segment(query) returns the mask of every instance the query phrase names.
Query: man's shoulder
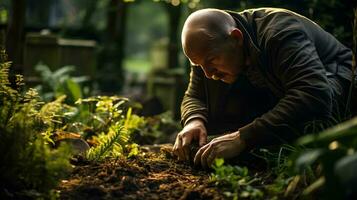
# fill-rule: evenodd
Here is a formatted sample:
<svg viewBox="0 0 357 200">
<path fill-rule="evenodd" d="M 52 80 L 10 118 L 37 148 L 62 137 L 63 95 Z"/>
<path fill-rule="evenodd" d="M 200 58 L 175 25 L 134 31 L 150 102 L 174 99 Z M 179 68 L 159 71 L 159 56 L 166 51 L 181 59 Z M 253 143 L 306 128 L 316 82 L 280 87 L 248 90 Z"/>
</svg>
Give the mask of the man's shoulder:
<svg viewBox="0 0 357 200">
<path fill-rule="evenodd" d="M 265 37 L 269 36 L 270 37 L 279 33 L 287 31 L 303 31 L 306 23 L 313 23 L 312 21 L 305 17 L 301 15 L 290 10 L 285 9 L 281 8 L 263 7 L 264 8 L 257 8 L 247 9 L 239 12 L 229 11 L 228 12 L 230 15 L 243 24 L 243 26 L 250 28 L 252 33 L 255 33 L 255 37 Z"/>
<path fill-rule="evenodd" d="M 258 8 L 252 8 L 243 10 L 238 12 L 232 11 L 230 12 L 234 13 L 247 16 L 250 15 L 253 17 L 264 17 L 272 15 L 279 16 L 279 15 L 286 16 L 294 16 L 303 17 L 303 16 L 293 11 L 286 9 L 282 8 L 266 7 L 262 7 Z"/>
<path fill-rule="evenodd" d="M 248 24 L 253 25 L 258 29 L 282 29 L 289 28 L 291 29 L 296 28 L 301 28 L 298 24 L 302 25 L 306 21 L 313 22 L 304 16 L 290 10 L 282 8 L 263 7 L 261 8 L 252 8 L 237 12 L 233 11 L 227 11 L 230 15 L 236 18 L 244 19 Z"/>
<path fill-rule="evenodd" d="M 257 8 L 244 10 L 240 12 L 234 12 L 230 14 L 233 16 L 242 16 L 236 18 L 246 21 L 245 26 L 249 26 L 253 34 L 257 41 L 259 46 L 263 47 L 273 38 L 277 38 L 282 35 L 289 34 L 296 32 L 306 32 L 308 27 L 313 27 L 316 25 L 310 26 L 306 26 L 307 24 L 311 24 L 315 23 L 303 16 L 290 10 L 279 8 L 264 7 L 262 8 Z"/>
<path fill-rule="evenodd" d="M 263 17 L 271 15 L 281 15 L 290 16 L 288 15 L 295 16 L 301 16 L 301 15 L 290 10 L 282 8 L 266 7 L 262 7 L 258 8 L 253 8 L 241 10 L 224 10 L 227 12 L 231 14 L 232 15 L 237 15 L 253 17 Z"/>
</svg>

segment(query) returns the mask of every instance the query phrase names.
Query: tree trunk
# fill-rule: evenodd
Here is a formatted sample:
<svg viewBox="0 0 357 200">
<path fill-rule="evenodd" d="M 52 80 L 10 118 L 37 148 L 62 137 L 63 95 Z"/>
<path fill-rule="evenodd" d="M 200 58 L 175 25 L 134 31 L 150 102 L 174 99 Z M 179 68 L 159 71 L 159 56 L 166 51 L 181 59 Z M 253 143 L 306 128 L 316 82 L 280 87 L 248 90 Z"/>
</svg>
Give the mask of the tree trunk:
<svg viewBox="0 0 357 200">
<path fill-rule="evenodd" d="M 25 16 L 26 0 L 11 0 L 10 18 L 7 30 L 6 39 L 6 50 L 10 60 L 14 63 L 12 69 L 14 73 L 22 73 L 23 69 L 23 60 L 24 38 L 24 34 Z"/>
<path fill-rule="evenodd" d="M 110 3 L 108 10 L 107 20 L 107 24 L 106 33 L 107 37 L 105 43 L 109 45 L 113 45 L 114 43 L 114 47 L 116 50 L 115 57 L 116 63 L 120 65 L 119 67 L 121 68 L 122 62 L 124 55 L 124 46 L 126 27 L 127 8 L 127 4 L 122 0 L 111 0 Z"/>
<path fill-rule="evenodd" d="M 182 7 L 180 3 L 178 6 L 174 6 L 168 3 L 164 3 L 167 5 L 165 5 L 167 12 L 169 16 L 169 34 L 168 55 L 168 67 L 171 68 L 177 68 L 179 64 L 178 61 L 178 48 L 180 44 L 179 43 L 178 36 L 179 30 L 179 25 L 181 14 Z"/>
<path fill-rule="evenodd" d="M 106 28 L 103 40 L 104 48 L 100 55 L 100 64 L 101 70 L 103 74 L 101 78 L 102 84 L 101 90 L 108 93 L 113 92 L 118 92 L 122 87 L 124 80 L 122 65 L 124 56 L 124 46 L 126 27 L 127 8 L 127 4 L 122 0 L 110 0 L 108 7 L 107 16 L 107 21 Z"/>
</svg>

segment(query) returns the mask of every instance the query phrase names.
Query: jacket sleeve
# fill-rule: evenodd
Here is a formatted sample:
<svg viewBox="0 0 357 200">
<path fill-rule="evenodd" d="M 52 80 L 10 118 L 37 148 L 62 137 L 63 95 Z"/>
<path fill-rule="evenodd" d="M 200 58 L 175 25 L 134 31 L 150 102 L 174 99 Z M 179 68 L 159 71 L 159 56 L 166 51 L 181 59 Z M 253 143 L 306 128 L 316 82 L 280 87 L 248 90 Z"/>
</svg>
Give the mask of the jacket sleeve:
<svg viewBox="0 0 357 200">
<path fill-rule="evenodd" d="M 188 87 L 183 98 L 183 100 L 181 104 L 181 123 L 183 126 L 187 124 L 187 122 L 194 118 L 199 118 L 206 122 L 207 123 L 208 114 L 206 100 L 206 95 L 204 83 L 204 77 L 205 79 L 203 72 L 201 68 L 197 66 L 191 66 L 190 79 Z"/>
<path fill-rule="evenodd" d="M 267 70 L 267 76 L 274 77 L 283 88 L 284 92 L 284 96 L 282 97 L 274 108 L 253 121 L 253 122 L 239 129 L 242 137 L 247 142 L 248 146 L 256 146 L 265 145 L 288 142 L 298 137 L 303 131 L 305 123 L 314 120 L 326 119 L 330 117 L 332 108 L 332 94 L 328 82 L 325 69 L 321 61 L 313 43 L 303 31 L 288 31 L 275 35 L 265 46 L 268 62 L 270 66 Z"/>
</svg>

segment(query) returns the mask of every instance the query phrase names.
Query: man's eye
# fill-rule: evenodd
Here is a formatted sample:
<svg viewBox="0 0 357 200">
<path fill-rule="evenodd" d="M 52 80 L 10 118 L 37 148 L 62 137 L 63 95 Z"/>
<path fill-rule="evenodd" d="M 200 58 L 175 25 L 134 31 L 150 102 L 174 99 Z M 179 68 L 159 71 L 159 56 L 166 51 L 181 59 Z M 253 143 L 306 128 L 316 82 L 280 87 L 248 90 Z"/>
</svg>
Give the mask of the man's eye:
<svg viewBox="0 0 357 200">
<path fill-rule="evenodd" d="M 219 65 L 219 63 L 217 59 L 212 59 L 210 62 L 211 65 L 215 65 L 215 66 Z"/>
</svg>

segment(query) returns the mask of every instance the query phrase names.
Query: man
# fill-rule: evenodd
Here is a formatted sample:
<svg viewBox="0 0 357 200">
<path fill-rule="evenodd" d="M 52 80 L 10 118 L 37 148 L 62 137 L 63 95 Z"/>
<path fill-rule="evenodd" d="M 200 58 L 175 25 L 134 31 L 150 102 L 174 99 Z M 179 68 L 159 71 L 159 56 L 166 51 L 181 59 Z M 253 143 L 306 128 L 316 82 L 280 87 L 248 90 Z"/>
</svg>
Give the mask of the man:
<svg viewBox="0 0 357 200">
<path fill-rule="evenodd" d="M 284 9 L 268 8 L 246 10 L 239 13 L 214 9 L 205 9 L 194 12 L 187 18 L 182 31 L 182 46 L 185 54 L 192 64 L 189 84 L 181 105 L 182 123 L 184 127 L 181 132 L 177 135 L 173 150 L 180 160 L 190 160 L 190 145 L 197 140 L 200 147 L 194 158 L 194 163 L 208 168 L 216 157 L 231 158 L 237 156 L 244 150 L 260 146 L 290 142 L 305 132 L 306 124 L 314 120 L 321 120 L 325 122 L 335 121 L 340 114 L 345 112 L 346 97 L 352 78 L 351 66 L 352 60 L 352 52 L 319 26 L 305 17 Z M 223 134 L 207 144 L 207 133 L 214 134 Z"/>
</svg>

